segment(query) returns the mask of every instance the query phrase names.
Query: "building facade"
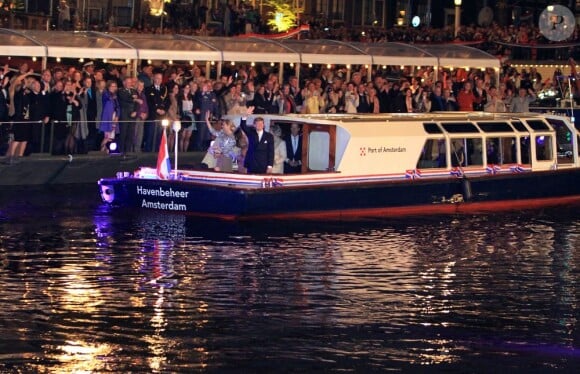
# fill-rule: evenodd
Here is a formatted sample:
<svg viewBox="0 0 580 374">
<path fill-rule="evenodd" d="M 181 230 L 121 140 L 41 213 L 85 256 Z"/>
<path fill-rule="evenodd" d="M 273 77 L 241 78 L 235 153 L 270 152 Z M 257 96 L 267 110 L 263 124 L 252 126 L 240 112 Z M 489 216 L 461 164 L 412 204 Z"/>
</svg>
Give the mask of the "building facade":
<svg viewBox="0 0 580 374">
<path fill-rule="evenodd" d="M 416 15 L 421 20 L 421 24 L 436 27 L 442 27 L 453 23 L 455 12 L 454 0 L 285 0 L 296 7 L 300 7 L 305 10 L 301 15 L 302 21 L 312 21 L 329 27 L 340 25 L 351 27 L 391 27 L 411 25 L 411 21 Z M 19 3 L 24 7 L 24 11 L 31 14 L 50 16 L 56 22 L 63 1 L 67 3 L 71 14 L 71 21 L 76 29 L 83 29 L 95 26 L 110 25 L 120 27 L 129 27 L 138 23 L 151 7 L 160 7 L 164 0 L 0 0 L 0 3 Z M 489 14 L 482 15 L 482 9 L 489 7 L 492 12 L 492 20 L 502 25 L 516 24 L 524 22 L 536 24 L 540 13 L 549 5 L 559 4 L 570 8 L 577 16 L 580 9 L 580 0 L 463 0 L 461 7 L 461 24 L 477 24 L 489 19 Z M 173 0 L 165 7 L 179 6 L 195 8 L 203 7 L 210 10 L 218 7 L 222 4 L 229 3 L 236 6 L 243 2 L 252 5 L 264 16 L 267 12 L 265 0 Z"/>
</svg>

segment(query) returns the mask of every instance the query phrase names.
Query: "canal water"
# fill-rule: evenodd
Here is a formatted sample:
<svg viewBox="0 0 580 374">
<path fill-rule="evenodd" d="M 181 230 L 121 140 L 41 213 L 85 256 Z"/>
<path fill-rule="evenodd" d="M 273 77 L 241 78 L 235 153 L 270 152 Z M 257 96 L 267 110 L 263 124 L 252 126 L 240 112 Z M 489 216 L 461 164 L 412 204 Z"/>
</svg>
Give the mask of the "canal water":
<svg viewBox="0 0 580 374">
<path fill-rule="evenodd" d="M 71 373 L 75 372 L 162 373 L 223 372 L 229 373 L 382 372 L 386 371 L 475 373 L 514 372 L 578 372 L 580 363 L 580 216 L 575 209 L 522 212 L 508 214 L 346 222 L 284 222 L 230 223 L 150 212 L 113 210 L 100 203 L 96 186 L 4 189 L 0 192 L 0 373 Z"/>
</svg>

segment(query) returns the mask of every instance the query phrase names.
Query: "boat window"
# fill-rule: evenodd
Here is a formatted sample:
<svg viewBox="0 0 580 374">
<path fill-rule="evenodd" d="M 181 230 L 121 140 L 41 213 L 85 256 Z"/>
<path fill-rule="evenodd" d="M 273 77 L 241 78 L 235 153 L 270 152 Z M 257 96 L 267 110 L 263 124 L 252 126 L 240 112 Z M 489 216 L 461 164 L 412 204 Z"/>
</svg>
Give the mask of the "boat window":
<svg viewBox="0 0 580 374">
<path fill-rule="evenodd" d="M 317 131 L 313 131 L 309 133 L 308 148 L 308 166 L 309 170 L 318 171 L 328 171 L 329 167 L 330 139 L 330 134 L 327 132 Z"/>
<path fill-rule="evenodd" d="M 525 137 L 520 137 L 520 153 L 521 161 L 519 161 L 523 164 L 530 164 L 531 157 L 530 138 L 529 136 L 523 136 Z"/>
<path fill-rule="evenodd" d="M 533 130 L 538 131 L 549 131 L 550 129 L 549 127 L 544 121 L 540 120 L 527 120 L 527 123 Z"/>
<path fill-rule="evenodd" d="M 485 132 L 513 132 L 512 128 L 508 123 L 504 122 L 478 122 L 477 125 Z"/>
<path fill-rule="evenodd" d="M 447 168 L 446 151 L 446 139 L 427 139 L 422 149 L 421 153 L 420 158 L 417 163 L 417 169 L 436 168 Z"/>
<path fill-rule="evenodd" d="M 479 131 L 472 123 L 466 122 L 460 122 L 462 123 L 456 122 L 458 123 L 443 123 L 441 124 L 442 126 L 447 132 L 452 133 L 479 133 Z"/>
<path fill-rule="evenodd" d="M 536 160 L 540 161 L 553 160 L 552 139 L 552 135 L 542 135 L 536 137 L 535 148 L 536 146 Z"/>
<path fill-rule="evenodd" d="M 523 132 L 527 132 L 528 130 L 525 126 L 521 121 L 511 121 L 512 125 L 514 126 L 517 131 Z"/>
<path fill-rule="evenodd" d="M 483 142 L 481 138 L 457 138 L 452 140 L 451 147 L 451 161 L 453 167 L 462 166 L 483 166 Z"/>
<path fill-rule="evenodd" d="M 423 126 L 425 130 L 428 134 L 439 134 L 443 133 L 440 127 L 435 123 L 424 123 Z"/>
<path fill-rule="evenodd" d="M 556 132 L 557 160 L 559 164 L 568 164 L 573 163 L 573 138 L 572 133 L 566 125 L 564 121 L 557 119 L 549 118 L 548 121 L 554 128 Z"/>
<path fill-rule="evenodd" d="M 486 148 L 487 164 L 499 165 L 508 164 L 513 164 L 517 163 L 516 137 L 498 137 L 496 138 L 490 138 L 486 139 Z"/>
</svg>

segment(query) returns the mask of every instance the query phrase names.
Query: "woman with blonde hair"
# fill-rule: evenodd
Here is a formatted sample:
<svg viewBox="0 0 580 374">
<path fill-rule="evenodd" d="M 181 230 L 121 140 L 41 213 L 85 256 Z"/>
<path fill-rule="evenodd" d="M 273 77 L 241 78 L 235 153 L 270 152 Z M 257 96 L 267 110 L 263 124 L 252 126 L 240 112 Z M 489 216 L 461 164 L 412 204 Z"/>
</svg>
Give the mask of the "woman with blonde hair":
<svg viewBox="0 0 580 374">
<path fill-rule="evenodd" d="M 282 138 L 282 132 L 278 124 L 272 124 L 270 127 L 270 131 L 274 137 L 274 161 L 272 171 L 273 174 L 283 174 L 284 168 L 284 163 L 287 158 L 286 142 Z"/>
<path fill-rule="evenodd" d="M 221 130 L 216 130 L 211 124 L 209 118 L 209 111 L 206 115 L 206 124 L 210 133 L 215 136 L 215 140 L 214 140 L 202 162 L 207 164 L 211 169 L 212 165 L 215 171 L 233 172 L 233 161 L 237 159 L 239 152 L 239 148 L 236 147 L 236 139 L 234 134 L 236 127 L 231 120 L 223 120 Z"/>
</svg>

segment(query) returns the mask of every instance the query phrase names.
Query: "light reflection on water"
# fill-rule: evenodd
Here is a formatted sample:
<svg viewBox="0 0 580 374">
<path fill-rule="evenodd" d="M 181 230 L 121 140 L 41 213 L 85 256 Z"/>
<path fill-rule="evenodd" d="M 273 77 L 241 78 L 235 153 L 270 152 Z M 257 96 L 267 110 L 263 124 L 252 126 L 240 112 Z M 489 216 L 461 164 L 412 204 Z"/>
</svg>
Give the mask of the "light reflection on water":
<svg viewBox="0 0 580 374">
<path fill-rule="evenodd" d="M 55 197 L 49 202 L 0 201 L 5 206 L 0 223 L 0 297 L 4 301 L 0 313 L 0 371 L 49 372 L 127 372 L 264 371 L 273 372 L 420 370 L 467 372 L 488 372 L 506 368 L 541 372 L 545 370 L 574 371 L 580 364 L 579 292 L 580 266 L 580 219 L 574 211 L 559 217 L 559 211 L 493 216 L 419 219 L 349 223 L 259 223 L 233 224 L 146 212 L 124 212 L 107 209 L 87 194 L 81 205 L 72 204 L 68 195 Z M 37 207 L 32 214 L 29 203 Z"/>
</svg>

